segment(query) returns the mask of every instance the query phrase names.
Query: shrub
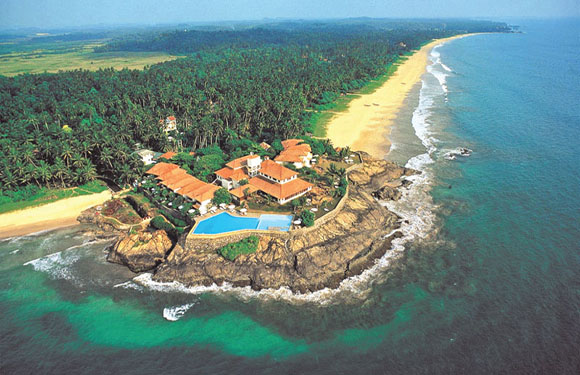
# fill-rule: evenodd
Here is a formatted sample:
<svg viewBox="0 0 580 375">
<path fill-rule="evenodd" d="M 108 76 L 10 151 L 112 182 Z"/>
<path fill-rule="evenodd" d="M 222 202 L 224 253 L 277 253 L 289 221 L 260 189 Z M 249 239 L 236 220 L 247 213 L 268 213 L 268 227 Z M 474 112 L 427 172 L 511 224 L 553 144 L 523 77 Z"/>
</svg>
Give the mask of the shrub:
<svg viewBox="0 0 580 375">
<path fill-rule="evenodd" d="M 221 188 L 215 192 L 214 197 L 211 201 L 215 204 L 218 205 L 222 203 L 228 204 L 232 202 L 232 197 L 228 190 L 224 188 Z"/>
<path fill-rule="evenodd" d="M 257 250 L 259 242 L 259 237 L 252 235 L 237 242 L 231 243 L 217 250 L 218 254 L 231 261 L 234 261 L 237 256 L 243 254 L 249 254 L 253 253 Z"/>
<path fill-rule="evenodd" d="M 345 176 L 340 179 L 339 185 L 337 189 L 339 196 L 343 197 L 346 193 L 347 188 L 348 184 L 348 181 Z"/>
<path fill-rule="evenodd" d="M 173 216 L 171 213 L 165 210 L 162 210 L 161 213 L 174 225 L 178 227 L 185 227 L 187 224 L 182 220 Z"/>
<path fill-rule="evenodd" d="M 305 226 L 310 227 L 314 225 L 315 217 L 314 213 L 310 211 L 306 210 L 305 210 L 301 212 L 300 217 L 302 222 Z"/>
<path fill-rule="evenodd" d="M 280 139 L 275 139 L 272 143 L 271 145 L 273 149 L 274 149 L 276 153 L 280 153 L 284 148 L 282 144 Z"/>
<path fill-rule="evenodd" d="M 184 200 L 182 196 L 178 195 L 177 196 L 173 201 L 173 206 L 176 208 L 184 203 Z"/>
<path fill-rule="evenodd" d="M 158 229 L 168 231 L 172 231 L 175 229 L 171 223 L 167 222 L 163 216 L 156 216 L 151 220 L 150 225 L 155 228 Z"/>
</svg>

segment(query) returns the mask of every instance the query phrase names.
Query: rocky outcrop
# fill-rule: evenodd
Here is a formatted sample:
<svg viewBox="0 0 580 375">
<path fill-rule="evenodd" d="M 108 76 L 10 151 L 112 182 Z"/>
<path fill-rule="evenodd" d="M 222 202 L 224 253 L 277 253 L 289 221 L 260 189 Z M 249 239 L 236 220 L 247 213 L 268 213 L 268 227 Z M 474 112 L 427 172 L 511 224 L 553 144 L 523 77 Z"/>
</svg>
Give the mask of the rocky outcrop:
<svg viewBox="0 0 580 375">
<path fill-rule="evenodd" d="M 373 196 L 378 199 L 381 200 L 392 200 L 394 201 L 398 200 L 401 196 L 401 192 L 397 189 L 393 187 L 386 185 L 380 189 L 374 192 L 373 191 Z"/>
<path fill-rule="evenodd" d="M 164 261 L 166 255 L 172 249 L 173 244 L 166 232 L 162 230 L 152 232 L 141 232 L 134 234 L 124 236 L 117 241 L 111 248 L 107 260 L 111 262 L 125 265 L 134 272 L 140 272 L 150 270 L 154 268 Z"/>
<path fill-rule="evenodd" d="M 389 199 L 399 198 L 397 187 L 401 185 L 400 178 L 417 172 L 389 162 L 375 159 L 363 153 L 364 163 L 362 167 L 349 173 L 351 184 L 343 207 L 330 218 L 313 227 L 277 234 L 260 235 L 258 250 L 252 254 L 238 256 L 232 263 L 217 254 L 216 250 L 228 243 L 242 239 L 250 234 L 238 234 L 217 238 L 207 239 L 191 236 L 187 239 L 185 247 L 177 246 L 155 270 L 154 279 L 163 282 L 177 281 L 189 285 L 205 285 L 231 283 L 236 286 L 250 286 L 255 289 L 289 287 L 294 291 L 305 292 L 318 290 L 326 287 L 335 288 L 345 278 L 359 274 L 391 248 L 391 241 L 402 234 L 396 230 L 399 226 L 399 217 L 378 203 L 374 196 Z"/>
</svg>

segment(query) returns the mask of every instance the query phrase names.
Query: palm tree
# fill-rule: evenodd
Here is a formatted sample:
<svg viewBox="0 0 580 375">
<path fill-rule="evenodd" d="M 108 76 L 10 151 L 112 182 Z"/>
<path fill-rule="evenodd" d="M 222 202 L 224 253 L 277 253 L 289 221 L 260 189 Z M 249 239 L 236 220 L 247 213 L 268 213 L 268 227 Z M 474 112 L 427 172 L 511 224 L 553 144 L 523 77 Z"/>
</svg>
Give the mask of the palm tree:
<svg viewBox="0 0 580 375">
<path fill-rule="evenodd" d="M 47 186 L 49 182 L 52 178 L 52 170 L 50 165 L 43 160 L 41 160 L 36 168 L 36 174 L 41 181 Z"/>
<path fill-rule="evenodd" d="M 75 152 L 72 157 L 72 165 L 77 168 L 80 168 L 84 166 L 88 161 L 88 160 L 82 157 L 80 153 L 76 152 Z"/>
<path fill-rule="evenodd" d="M 66 186 L 65 181 L 65 177 L 67 177 L 67 171 L 68 169 L 62 160 L 58 159 L 53 166 L 53 175 L 55 179 L 59 180 L 62 187 Z"/>
<path fill-rule="evenodd" d="M 66 143 L 68 144 L 64 144 L 60 155 L 67 167 L 68 167 L 72 157 L 73 153 L 73 151 L 70 145 L 71 144 Z"/>
<path fill-rule="evenodd" d="M 94 180 L 96 178 L 97 174 L 96 170 L 92 162 L 88 161 L 87 165 L 83 166 L 79 171 L 83 176 L 83 178 L 85 182 Z"/>
</svg>

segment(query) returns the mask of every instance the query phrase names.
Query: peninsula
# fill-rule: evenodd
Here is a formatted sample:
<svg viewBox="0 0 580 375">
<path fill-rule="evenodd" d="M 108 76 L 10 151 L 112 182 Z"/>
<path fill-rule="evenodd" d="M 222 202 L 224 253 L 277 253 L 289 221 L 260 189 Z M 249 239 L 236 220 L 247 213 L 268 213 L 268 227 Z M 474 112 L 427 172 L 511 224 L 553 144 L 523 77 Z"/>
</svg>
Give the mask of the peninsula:
<svg viewBox="0 0 580 375">
<path fill-rule="evenodd" d="M 388 149 L 388 131 L 406 95 L 424 73 L 429 51 L 435 44 L 470 33 L 510 31 L 504 23 L 459 20 L 414 22 L 375 20 L 294 24 L 285 22 L 233 30 L 184 29 L 168 33 L 159 31 L 137 35 L 126 35 L 99 43 L 93 53 L 158 53 L 184 57 L 136 70 L 84 70 L 0 78 L 0 96 L 8 98 L 0 108 L 1 135 L 0 188 L 1 235 L 16 235 L 73 224 L 73 217 L 89 205 L 96 205 L 80 214 L 79 221 L 98 225 L 97 236 L 118 237 L 107 259 L 126 265 L 135 272 L 152 271 L 157 281 L 179 281 L 189 285 L 230 283 L 257 289 L 285 286 L 302 292 L 337 286 L 344 278 L 360 273 L 388 250 L 402 219 L 382 206 L 381 200 L 398 199 L 409 182 L 406 177 L 415 172 L 382 160 Z M 320 113 L 360 93 L 343 112 L 338 111 L 328 126 L 328 138 L 318 136 L 317 120 Z M 100 184 L 92 195 L 53 202 L 92 183 Z M 394 63 L 398 70 L 380 87 L 368 95 L 359 92 L 389 75 Z M 18 207 L 33 207 L 40 201 L 50 204 L 11 212 Z M 86 35 L 68 36 L 82 43 Z"/>
</svg>

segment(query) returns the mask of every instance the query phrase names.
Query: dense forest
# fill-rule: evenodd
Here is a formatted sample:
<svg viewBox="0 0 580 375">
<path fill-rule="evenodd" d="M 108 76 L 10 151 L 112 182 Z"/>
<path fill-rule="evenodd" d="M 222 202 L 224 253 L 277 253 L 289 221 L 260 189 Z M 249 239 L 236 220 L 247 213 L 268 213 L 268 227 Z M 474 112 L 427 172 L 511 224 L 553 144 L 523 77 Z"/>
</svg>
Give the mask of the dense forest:
<svg viewBox="0 0 580 375">
<path fill-rule="evenodd" d="M 102 51 L 166 51 L 187 57 L 151 66 L 142 71 L 105 69 L 93 72 L 79 70 L 54 74 L 24 75 L 11 78 L 0 77 L 0 191 L 16 190 L 30 184 L 65 187 L 81 184 L 100 176 L 113 180 L 122 185 L 134 180 L 143 172 L 141 162 L 134 152 L 136 144 L 158 151 L 180 148 L 191 151 L 218 145 L 228 156 L 250 149 L 263 140 L 270 141 L 306 134 L 307 109 L 359 88 L 382 73 L 400 55 L 434 38 L 475 31 L 508 31 L 506 24 L 477 21 L 381 22 L 374 20 L 356 20 L 349 23 L 289 23 L 230 31 L 221 30 L 203 31 L 198 30 L 150 33 L 123 37 L 102 47 Z M 178 117 L 178 131 L 167 137 L 158 121 L 170 115 Z"/>
</svg>

